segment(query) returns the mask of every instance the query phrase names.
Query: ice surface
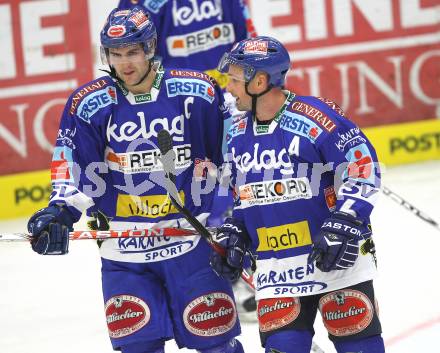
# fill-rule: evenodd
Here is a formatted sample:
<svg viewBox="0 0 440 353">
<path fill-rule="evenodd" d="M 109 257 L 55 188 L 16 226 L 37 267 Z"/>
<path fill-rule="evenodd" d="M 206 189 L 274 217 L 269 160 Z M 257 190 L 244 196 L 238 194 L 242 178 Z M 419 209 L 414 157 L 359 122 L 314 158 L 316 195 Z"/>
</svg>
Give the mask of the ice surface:
<svg viewBox="0 0 440 353">
<path fill-rule="evenodd" d="M 94 242 L 87 240 L 71 242 L 70 253 L 66 256 L 39 256 L 31 251 L 27 243 L 0 243 L 0 353 L 111 353 L 112 349 L 107 336 L 100 283 L 100 263 L 98 250 Z M 380 276 L 376 281 L 376 289 L 379 300 L 381 318 L 388 353 L 440 352 L 440 306 L 439 302 L 440 280 L 439 259 L 440 231 L 415 216 L 386 196 L 382 194 L 372 216 Z M 440 222 L 440 160 L 425 163 L 389 168 L 384 175 L 384 184 L 389 188 L 435 219 Z M 246 352 L 258 353 L 265 351 L 260 347 L 256 324 L 243 324 L 243 333 L 240 339 L 244 344 Z M 316 331 L 315 340 L 326 353 L 335 352 L 318 317 L 316 321 Z M 0 232 L 25 231 L 26 219 L 0 222 Z M 166 347 L 168 353 L 190 351 L 180 350 L 170 341 Z"/>
</svg>

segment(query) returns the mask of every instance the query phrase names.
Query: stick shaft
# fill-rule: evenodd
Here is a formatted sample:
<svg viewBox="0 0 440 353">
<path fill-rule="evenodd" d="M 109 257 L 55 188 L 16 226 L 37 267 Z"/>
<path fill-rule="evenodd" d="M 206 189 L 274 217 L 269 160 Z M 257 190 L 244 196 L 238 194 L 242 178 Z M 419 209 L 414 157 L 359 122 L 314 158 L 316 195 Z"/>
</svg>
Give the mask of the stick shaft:
<svg viewBox="0 0 440 353">
<path fill-rule="evenodd" d="M 430 224 L 440 231 L 440 224 L 425 213 L 394 192 L 388 188 L 384 186 L 382 188 L 382 192 L 393 200 L 399 204 L 404 207 L 415 215 L 422 220 Z"/>
<path fill-rule="evenodd" d="M 69 233 L 69 240 L 81 240 L 88 239 L 101 240 L 110 239 L 127 238 L 150 237 L 155 237 L 164 236 L 173 237 L 197 235 L 200 234 L 194 229 L 179 228 L 167 227 L 169 228 L 146 229 L 124 230 L 83 230 L 73 231 Z M 31 239 L 31 235 L 27 233 L 5 233 L 0 235 L 0 241 L 28 241 Z M 208 233 L 214 229 L 207 229 Z"/>
</svg>

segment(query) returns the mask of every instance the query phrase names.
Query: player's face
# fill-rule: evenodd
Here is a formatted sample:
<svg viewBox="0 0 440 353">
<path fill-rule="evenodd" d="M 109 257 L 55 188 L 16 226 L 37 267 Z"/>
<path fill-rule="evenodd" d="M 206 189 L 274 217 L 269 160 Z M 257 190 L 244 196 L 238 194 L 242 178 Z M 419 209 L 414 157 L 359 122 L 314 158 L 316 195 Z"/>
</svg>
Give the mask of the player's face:
<svg viewBox="0 0 440 353">
<path fill-rule="evenodd" d="M 144 50 L 140 44 L 118 48 L 109 48 L 109 52 L 108 56 L 109 62 L 115 69 L 118 76 L 125 84 L 130 91 L 130 86 L 137 85 L 148 70 L 149 64 L 145 56 Z"/>
<path fill-rule="evenodd" d="M 251 97 L 246 93 L 245 86 L 245 82 L 243 69 L 239 66 L 235 65 L 230 65 L 228 72 L 229 81 L 226 90 L 233 95 L 236 100 L 236 106 L 238 110 L 243 111 L 250 111 L 252 104 Z"/>
</svg>

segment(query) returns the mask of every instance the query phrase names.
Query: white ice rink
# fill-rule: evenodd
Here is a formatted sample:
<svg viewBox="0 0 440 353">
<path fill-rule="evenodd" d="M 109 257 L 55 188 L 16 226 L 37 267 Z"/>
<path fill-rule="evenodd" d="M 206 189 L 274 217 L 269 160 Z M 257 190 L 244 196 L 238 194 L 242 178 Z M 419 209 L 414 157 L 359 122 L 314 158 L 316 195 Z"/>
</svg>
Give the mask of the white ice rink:
<svg viewBox="0 0 440 353">
<path fill-rule="evenodd" d="M 32 252 L 28 244 L 0 242 L 0 353 L 108 353 L 113 352 L 107 336 L 100 285 L 100 262 L 97 248 L 93 241 L 77 241 L 71 243 L 70 252 L 67 256 L 40 256 Z M 376 289 L 379 299 L 380 313 L 388 353 L 429 353 L 440 352 L 440 231 L 415 216 L 383 194 L 372 216 L 380 276 L 376 282 Z M 436 220 L 440 222 L 440 161 L 388 168 L 383 177 L 385 185 Z M 260 348 L 256 324 L 243 324 L 243 333 L 240 339 L 244 344 L 246 352 L 256 353 L 264 351 Z M 326 353 L 335 352 L 318 318 L 315 340 Z M 0 232 L 25 231 L 26 220 L 0 222 Z M 190 352 L 186 350 L 179 351 L 173 343 L 167 343 L 167 353 Z"/>
</svg>

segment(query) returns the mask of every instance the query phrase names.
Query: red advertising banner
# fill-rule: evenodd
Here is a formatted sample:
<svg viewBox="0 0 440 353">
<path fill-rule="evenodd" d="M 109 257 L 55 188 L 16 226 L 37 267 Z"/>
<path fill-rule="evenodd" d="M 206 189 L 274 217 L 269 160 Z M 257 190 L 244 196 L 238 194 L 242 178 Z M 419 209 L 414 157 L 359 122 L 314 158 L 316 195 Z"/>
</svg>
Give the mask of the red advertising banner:
<svg viewBox="0 0 440 353">
<path fill-rule="evenodd" d="M 0 175 L 48 168 L 62 110 L 69 94 L 81 84 L 93 79 L 93 61 L 90 36 L 87 0 L 26 1 L 18 0 L 0 0 L 0 138 Z"/>
<path fill-rule="evenodd" d="M 362 126 L 369 126 L 429 119 L 440 117 L 440 15 L 440 6 L 438 0 L 367 0 L 251 0 L 250 2 L 252 15 L 258 34 L 273 36 L 285 44 L 292 58 L 292 69 L 288 75 L 288 88 L 299 94 L 320 96 L 328 98 L 338 103 L 350 118 Z"/>
</svg>

